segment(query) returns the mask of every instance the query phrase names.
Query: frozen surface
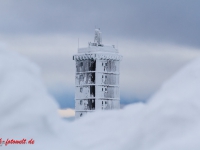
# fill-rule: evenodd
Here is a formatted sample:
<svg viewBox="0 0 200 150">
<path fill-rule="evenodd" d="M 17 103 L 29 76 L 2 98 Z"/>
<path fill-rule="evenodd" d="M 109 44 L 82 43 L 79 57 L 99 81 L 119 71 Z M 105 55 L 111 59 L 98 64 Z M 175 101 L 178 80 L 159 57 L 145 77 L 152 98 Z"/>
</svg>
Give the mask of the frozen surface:
<svg viewBox="0 0 200 150">
<path fill-rule="evenodd" d="M 48 95 L 40 78 L 40 71 L 36 65 L 18 54 L 0 49 L 0 138 L 20 139 L 24 138 L 28 139 L 32 138 L 36 141 L 34 145 L 10 145 L 0 147 L 3 149 L 38 149 L 57 149 L 62 150 L 66 149 L 75 150 L 160 150 L 199 150 L 200 148 L 200 85 L 200 59 L 191 63 L 181 70 L 164 84 L 156 94 L 151 98 L 147 104 L 140 103 L 127 106 L 123 110 L 99 112 L 93 113 L 86 116 L 73 122 L 68 122 L 64 121 L 58 116 L 57 111 L 58 107 L 54 100 Z"/>
</svg>

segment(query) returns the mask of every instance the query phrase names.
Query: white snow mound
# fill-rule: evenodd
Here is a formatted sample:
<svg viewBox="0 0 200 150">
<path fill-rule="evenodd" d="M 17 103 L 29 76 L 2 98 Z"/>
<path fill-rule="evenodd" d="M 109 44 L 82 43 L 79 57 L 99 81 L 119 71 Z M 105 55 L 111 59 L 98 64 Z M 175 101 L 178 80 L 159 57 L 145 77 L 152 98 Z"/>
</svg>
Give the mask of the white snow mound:
<svg viewBox="0 0 200 150">
<path fill-rule="evenodd" d="M 28 149 L 34 149 L 37 147 L 42 147 L 47 145 L 43 145 L 47 139 L 55 140 L 55 135 L 57 135 L 63 122 L 60 118 L 57 113 L 58 107 L 54 99 L 49 96 L 40 78 L 40 69 L 33 63 L 27 59 L 16 53 L 9 51 L 0 49 L 0 139 L 4 140 L 11 139 L 20 140 L 24 138 L 28 140 L 32 138 L 35 139 L 36 144 L 32 145 L 14 145 L 2 146 L 2 148 L 9 149 Z"/>
<path fill-rule="evenodd" d="M 151 98 L 147 104 L 136 104 L 127 106 L 125 109 L 118 111 L 113 111 L 88 115 L 81 119 L 73 123 L 73 126 L 76 130 L 76 134 L 74 134 L 74 139 L 79 147 L 76 149 L 82 149 L 83 147 L 88 150 L 96 149 L 99 150 L 103 149 L 126 150 L 175 150 L 179 149 L 184 150 L 200 150 L 200 141 L 199 143 L 200 135 L 200 58 L 185 67 L 170 79 L 164 83 L 160 90 Z"/>
<path fill-rule="evenodd" d="M 7 149 L 43 149 L 62 150 L 66 149 L 75 150 L 160 150 L 199 150 L 200 148 L 200 97 L 200 59 L 196 60 L 185 67 L 169 80 L 165 82 L 159 91 L 145 104 L 141 103 L 130 105 L 121 110 L 108 111 L 89 114 L 71 123 L 62 121 L 57 114 L 57 106 L 52 98 L 47 93 L 40 79 L 39 70 L 37 66 L 25 58 L 15 53 L 3 50 L 0 50 L 0 138 L 7 139 L 20 139 L 24 138 L 28 139 L 32 138 L 36 141 L 34 145 L 10 145 L 0 147 Z"/>
</svg>

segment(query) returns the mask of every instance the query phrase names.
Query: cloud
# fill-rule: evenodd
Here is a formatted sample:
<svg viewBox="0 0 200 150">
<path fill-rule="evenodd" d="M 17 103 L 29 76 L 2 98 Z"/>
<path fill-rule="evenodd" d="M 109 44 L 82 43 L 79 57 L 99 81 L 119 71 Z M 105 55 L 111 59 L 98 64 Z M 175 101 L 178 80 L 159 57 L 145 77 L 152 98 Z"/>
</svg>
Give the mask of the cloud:
<svg viewBox="0 0 200 150">
<path fill-rule="evenodd" d="M 169 43 L 151 42 L 153 41 L 147 42 L 123 38 L 117 38 L 110 39 L 104 35 L 102 43 L 110 45 L 118 43 L 119 53 L 124 56 L 121 65 L 120 83 L 121 89 L 121 95 L 125 103 L 130 103 L 134 99 L 144 100 L 151 96 L 160 86 L 162 82 L 169 78 L 175 72 L 189 61 L 197 57 L 200 57 L 200 53 L 199 49 L 177 45 L 167 44 Z M 58 34 L 54 35 L 38 35 L 32 36 L 22 35 L 17 38 L 14 36 L 5 38 L 4 41 L 9 41 L 8 45 L 8 49 L 12 49 L 24 54 L 37 63 L 41 68 L 44 81 L 46 85 L 52 94 L 57 97 L 66 97 L 66 102 L 62 105 L 72 107 L 74 91 L 75 81 L 74 77 L 75 75 L 75 63 L 72 59 L 73 54 L 77 53 L 77 40 L 78 35 L 71 35 Z M 80 36 L 80 47 L 86 47 L 88 42 L 93 40 L 93 33 L 91 36 L 83 35 Z M 64 93 L 68 93 L 65 96 Z"/>
<path fill-rule="evenodd" d="M 120 83 L 121 87 L 121 95 L 128 98 L 132 97 L 133 98 L 142 99 L 146 99 L 150 96 L 160 87 L 162 82 L 166 80 L 180 68 L 184 65 L 189 61 L 197 57 L 200 57 L 200 53 L 198 49 L 194 49 L 190 47 L 183 47 L 176 45 L 170 45 L 163 43 L 157 44 L 159 43 L 149 43 L 129 41 L 122 41 L 125 43 L 121 43 L 121 48 L 120 52 L 123 56 L 123 59 L 121 63 Z"/>
<path fill-rule="evenodd" d="M 61 117 L 66 117 L 66 118 L 70 117 L 74 117 L 75 115 L 75 110 L 73 109 L 67 108 L 69 109 L 59 109 L 58 112 Z"/>
<path fill-rule="evenodd" d="M 123 0 L 125 1 L 116 0 L 100 1 L 91 1 L 87 0 L 83 1 L 45 0 L 18 0 L 17 2 L 13 0 L 1 1 L 0 12 L 0 33 L 5 35 L 9 34 L 13 35 L 26 34 L 32 35 L 37 34 L 62 34 L 60 33 L 69 34 L 90 34 L 94 31 L 90 31 L 96 26 L 102 28 L 103 32 L 107 34 L 110 38 L 116 37 L 133 39 L 148 40 L 152 40 L 196 47 L 200 47 L 198 39 L 200 38 L 200 32 L 199 28 L 200 24 L 199 15 L 200 12 L 199 7 L 200 1 L 185 1 L 171 0 L 165 1 L 155 0 L 149 1 Z"/>
</svg>

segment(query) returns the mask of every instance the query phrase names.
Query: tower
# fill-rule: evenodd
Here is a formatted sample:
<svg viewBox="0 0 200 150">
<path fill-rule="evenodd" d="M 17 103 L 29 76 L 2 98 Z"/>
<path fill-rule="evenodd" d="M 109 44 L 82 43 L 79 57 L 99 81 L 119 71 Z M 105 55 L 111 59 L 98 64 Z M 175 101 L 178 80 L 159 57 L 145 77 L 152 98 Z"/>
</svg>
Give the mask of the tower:
<svg viewBox="0 0 200 150">
<path fill-rule="evenodd" d="M 117 50 L 114 45 L 112 46 L 104 46 L 102 43 L 102 39 L 100 29 L 95 29 L 94 43 L 89 42 L 88 47 L 84 48 L 78 48 L 78 54 L 73 56 L 73 60 L 75 60 L 76 64 L 75 87 L 75 114 L 76 118 L 84 116 L 87 113 L 92 112 L 96 110 L 101 110 L 120 109 L 120 92 L 119 81 L 120 69 L 119 67 L 122 56 L 119 55 Z"/>
</svg>

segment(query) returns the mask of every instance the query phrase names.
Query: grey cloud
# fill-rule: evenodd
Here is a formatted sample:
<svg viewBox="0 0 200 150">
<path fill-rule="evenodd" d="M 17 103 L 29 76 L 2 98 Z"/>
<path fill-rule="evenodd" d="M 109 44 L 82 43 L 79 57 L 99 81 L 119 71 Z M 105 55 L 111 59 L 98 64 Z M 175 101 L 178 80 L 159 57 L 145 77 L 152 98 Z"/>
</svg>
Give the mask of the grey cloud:
<svg viewBox="0 0 200 150">
<path fill-rule="evenodd" d="M 200 37 L 200 32 L 199 28 L 200 24 L 200 12 L 199 8 L 200 2 L 196 0 L 187 1 L 171 0 L 150 0 L 152 1 L 126 0 L 123 1 L 117 0 L 99 1 L 101 0 L 91 1 L 87 0 L 81 1 L 57 0 L 19 0 L 17 1 L 11 0 L 1 1 L 0 10 L 0 34 L 52 34 L 61 33 L 65 34 L 72 33 L 82 33 L 91 34 L 95 25 L 102 28 L 105 35 L 111 37 L 113 36 L 124 37 L 143 40 L 152 40 L 177 43 L 196 47 L 200 47 L 199 39 Z"/>
</svg>

